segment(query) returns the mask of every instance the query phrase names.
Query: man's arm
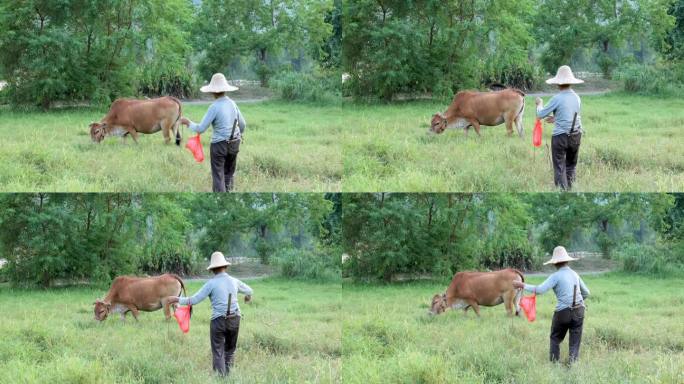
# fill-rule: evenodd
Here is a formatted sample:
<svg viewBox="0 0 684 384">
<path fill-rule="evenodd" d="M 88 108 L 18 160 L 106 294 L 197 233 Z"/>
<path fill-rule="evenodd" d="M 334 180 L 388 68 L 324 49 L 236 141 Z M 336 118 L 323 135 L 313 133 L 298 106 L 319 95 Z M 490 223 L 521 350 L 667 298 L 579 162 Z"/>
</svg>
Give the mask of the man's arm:
<svg viewBox="0 0 684 384">
<path fill-rule="evenodd" d="M 191 297 L 179 297 L 179 304 L 184 305 L 189 305 L 187 304 L 193 305 L 197 304 L 205 299 L 211 292 L 213 288 L 213 284 L 211 284 L 211 280 L 204 284 L 204 285 L 196 294 Z"/>
<path fill-rule="evenodd" d="M 234 104 L 235 106 L 236 111 L 238 120 L 238 124 L 240 131 L 241 134 L 243 134 L 245 130 L 246 126 L 246 123 L 244 118 L 236 104 Z"/>
<path fill-rule="evenodd" d="M 587 298 L 590 294 L 590 292 L 588 288 L 580 276 L 579 280 L 580 286 L 580 290 L 583 298 Z"/>
<path fill-rule="evenodd" d="M 207 112 L 204 116 L 202 120 L 199 124 L 190 121 L 188 128 L 193 131 L 197 133 L 202 133 L 206 131 L 211 123 L 214 121 L 216 114 L 215 104 L 212 104 L 209 108 Z"/>
<path fill-rule="evenodd" d="M 246 296 L 250 296 L 253 294 L 253 290 L 248 285 L 243 282 L 239 280 L 237 280 L 238 284 L 238 292 L 245 294 Z"/>
<path fill-rule="evenodd" d="M 555 286 L 557 282 L 556 274 L 554 273 L 547 278 L 542 284 L 537 286 L 529 284 L 524 284 L 524 289 L 529 292 L 533 292 L 536 294 L 542 294 Z"/>
<path fill-rule="evenodd" d="M 543 118 L 551 114 L 558 106 L 558 98 L 554 96 L 544 108 L 543 104 L 539 104 L 537 108 L 537 117 L 539 118 Z"/>
</svg>

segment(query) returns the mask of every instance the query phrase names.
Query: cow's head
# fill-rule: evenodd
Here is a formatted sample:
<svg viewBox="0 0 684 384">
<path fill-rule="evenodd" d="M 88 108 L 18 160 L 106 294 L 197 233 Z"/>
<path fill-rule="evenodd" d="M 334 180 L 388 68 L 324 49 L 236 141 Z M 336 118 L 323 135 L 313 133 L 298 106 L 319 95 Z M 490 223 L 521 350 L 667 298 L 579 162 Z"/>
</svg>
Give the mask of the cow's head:
<svg viewBox="0 0 684 384">
<path fill-rule="evenodd" d="M 442 113 L 436 113 L 432 118 L 431 123 L 430 132 L 437 134 L 440 134 L 446 130 L 447 126 L 447 121 L 446 116 Z"/>
<path fill-rule="evenodd" d="M 442 313 L 446 311 L 447 307 L 447 302 L 446 293 L 441 294 L 435 294 L 432 299 L 431 308 L 429 312 L 430 315 L 437 315 Z"/>
<path fill-rule="evenodd" d="M 94 303 L 94 309 L 95 319 L 98 321 L 102 321 L 106 319 L 110 311 L 111 307 L 111 303 L 105 302 L 99 299 L 97 299 Z"/>
<path fill-rule="evenodd" d="M 104 138 L 106 134 L 106 124 L 104 123 L 91 122 L 89 126 L 90 130 L 90 135 L 93 142 L 97 143 L 101 142 Z"/>
</svg>

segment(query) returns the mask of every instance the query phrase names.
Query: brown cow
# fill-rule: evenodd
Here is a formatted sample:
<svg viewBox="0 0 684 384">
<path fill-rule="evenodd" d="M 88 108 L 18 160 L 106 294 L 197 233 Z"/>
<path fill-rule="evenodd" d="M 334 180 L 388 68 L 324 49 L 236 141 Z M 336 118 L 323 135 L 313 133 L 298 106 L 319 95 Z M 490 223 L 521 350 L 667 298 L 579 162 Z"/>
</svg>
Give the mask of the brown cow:
<svg viewBox="0 0 684 384">
<path fill-rule="evenodd" d="M 506 310 L 509 316 L 512 315 L 513 306 L 515 306 L 515 315 L 519 315 L 519 303 L 522 296 L 522 290 L 513 287 L 512 282 L 517 281 L 524 282 L 523 274 L 517 270 L 511 268 L 492 272 L 459 272 L 455 274 L 445 294 L 435 294 L 432 300 L 430 314 L 434 315 L 442 313 L 449 308 L 457 309 L 462 308 L 466 311 L 471 306 L 479 317 L 479 306 L 493 306 L 505 303 Z"/>
<path fill-rule="evenodd" d="M 447 129 L 464 128 L 466 135 L 470 126 L 474 127 L 477 134 L 480 135 L 480 125 L 491 126 L 496 126 L 505 122 L 509 137 L 513 132 L 513 123 L 515 123 L 519 136 L 523 137 L 523 128 L 522 121 L 525 103 L 524 98 L 525 94 L 520 90 L 509 88 L 500 91 L 488 92 L 463 91 L 456 94 L 451 104 L 445 113 L 438 113 L 433 116 L 431 123 L 430 132 L 440 134 Z"/>
<path fill-rule="evenodd" d="M 176 144 L 180 145 L 181 140 L 179 126 L 179 121 L 182 115 L 182 107 L 180 101 L 176 98 L 167 96 L 159 98 L 142 100 L 126 99 L 118 99 L 113 102 L 109 111 L 99 123 L 93 122 L 89 125 L 91 138 L 94 142 L 99 143 L 108 135 L 121 136 L 126 139 L 127 135 L 131 135 L 137 144 L 138 133 L 151 134 L 162 131 L 166 144 L 170 142 L 170 134 L 173 129 L 176 136 Z"/>
<path fill-rule="evenodd" d="M 137 321 L 138 311 L 152 312 L 163 308 L 167 320 L 171 317 L 170 307 L 167 301 L 168 296 L 179 296 L 182 291 L 185 296 L 185 287 L 181 278 L 174 274 L 165 274 L 160 276 L 143 278 L 127 276 L 120 276 L 115 278 L 109 291 L 104 299 L 97 299 L 94 303 L 95 320 L 104 321 L 110 312 L 119 312 L 123 321 L 130 310 Z"/>
</svg>

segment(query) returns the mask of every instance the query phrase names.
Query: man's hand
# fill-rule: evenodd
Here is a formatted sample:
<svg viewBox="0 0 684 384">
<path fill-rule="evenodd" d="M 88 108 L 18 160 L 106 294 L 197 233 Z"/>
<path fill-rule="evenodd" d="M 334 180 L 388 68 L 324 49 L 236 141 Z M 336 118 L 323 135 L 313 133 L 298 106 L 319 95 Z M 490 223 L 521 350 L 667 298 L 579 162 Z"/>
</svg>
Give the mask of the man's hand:
<svg viewBox="0 0 684 384">
<path fill-rule="evenodd" d="M 555 123 L 555 117 L 553 116 L 548 116 L 545 120 L 546 122 L 551 124 Z"/>
<path fill-rule="evenodd" d="M 181 117 L 180 122 L 180 123 L 184 125 L 189 126 L 191 122 L 186 118 L 185 117 Z"/>
<path fill-rule="evenodd" d="M 513 281 L 512 283 L 513 287 L 519 289 L 524 288 L 524 283 L 517 281 Z"/>
<path fill-rule="evenodd" d="M 252 298 L 251 299 L 251 295 L 246 295 L 244 298 L 244 302 L 247 303 L 251 302 Z"/>
<path fill-rule="evenodd" d="M 175 296 L 170 296 L 166 298 L 168 299 L 167 300 L 168 304 L 175 304 L 179 302 L 179 297 Z"/>
<path fill-rule="evenodd" d="M 540 97 L 536 97 L 535 100 L 536 107 L 537 106 L 543 105 L 543 101 Z"/>
</svg>

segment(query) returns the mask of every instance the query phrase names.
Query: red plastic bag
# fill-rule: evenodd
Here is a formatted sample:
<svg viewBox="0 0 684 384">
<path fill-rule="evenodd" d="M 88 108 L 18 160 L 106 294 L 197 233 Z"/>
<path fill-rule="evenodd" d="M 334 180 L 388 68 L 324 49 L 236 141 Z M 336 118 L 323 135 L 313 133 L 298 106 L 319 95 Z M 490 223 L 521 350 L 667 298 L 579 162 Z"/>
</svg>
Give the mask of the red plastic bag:
<svg viewBox="0 0 684 384">
<path fill-rule="evenodd" d="M 542 138 L 542 123 L 541 119 L 537 118 L 535 122 L 535 124 L 533 132 L 533 144 L 536 148 L 537 147 L 541 146 Z"/>
<path fill-rule="evenodd" d="M 533 322 L 536 318 L 536 293 L 535 295 L 522 297 L 520 302 L 520 306 L 523 310 L 529 322 Z"/>
<path fill-rule="evenodd" d="M 190 325 L 190 320 L 192 313 L 192 305 L 187 306 L 178 306 L 174 312 L 174 316 L 178 322 L 179 326 L 183 333 L 188 333 Z"/>
<path fill-rule="evenodd" d="M 204 159 L 204 155 L 202 146 L 200 138 L 200 134 L 197 134 L 196 136 L 189 138 L 186 144 L 186 148 L 188 148 L 192 153 L 196 161 L 201 163 Z"/>
</svg>

